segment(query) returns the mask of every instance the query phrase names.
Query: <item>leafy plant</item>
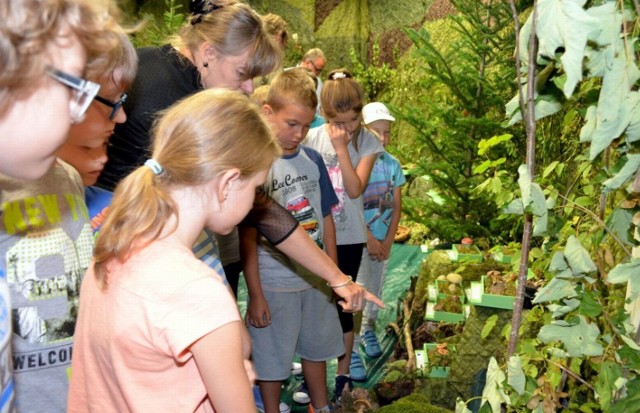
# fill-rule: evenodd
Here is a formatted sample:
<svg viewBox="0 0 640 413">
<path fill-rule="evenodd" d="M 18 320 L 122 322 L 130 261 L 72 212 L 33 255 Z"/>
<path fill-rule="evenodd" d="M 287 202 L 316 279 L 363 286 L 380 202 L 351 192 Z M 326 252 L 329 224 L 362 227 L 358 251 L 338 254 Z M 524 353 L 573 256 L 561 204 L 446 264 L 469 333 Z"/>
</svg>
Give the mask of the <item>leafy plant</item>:
<svg viewBox="0 0 640 413">
<path fill-rule="evenodd" d="M 417 93 L 416 104 L 409 104 L 397 109 L 398 117 L 411 124 L 417 133 L 416 140 L 421 150 L 414 160 L 416 175 L 428 177 L 429 185 L 438 194 L 439 199 L 426 195 L 428 191 L 418 191 L 418 196 L 412 196 L 411 192 L 403 199 L 407 218 L 426 225 L 434 235 L 444 240 L 456 241 L 466 236 L 499 238 L 513 226 L 501 228 L 502 222 L 497 220 L 501 213 L 491 195 L 474 190 L 487 177 L 481 173 L 473 174 L 485 161 L 476 151 L 481 140 L 489 140 L 501 128 L 503 103 L 515 88 L 510 81 L 514 76 L 509 50 L 513 47 L 511 20 L 508 6 L 502 2 L 473 2 L 453 0 L 458 13 L 447 18 L 456 34 L 450 44 L 435 45 L 428 30 L 405 30 L 416 47 L 415 55 L 425 75 L 418 84 L 412 83 L 413 90 L 428 90 L 429 94 Z M 514 158 L 500 147 L 494 151 L 506 168 L 517 168 Z M 513 148 L 522 140 L 521 133 L 514 129 Z"/>
<path fill-rule="evenodd" d="M 524 120 L 527 131 L 527 164 L 519 168 L 520 198 L 510 201 L 505 211 L 523 215 L 522 261 L 519 268 L 519 292 L 512 321 L 506 366 L 500 366 L 494 359 L 489 365 L 483 399 L 486 403 L 483 408 L 495 412 L 503 410 L 549 412 L 557 410 L 619 412 L 636 410 L 640 395 L 640 328 L 633 322 L 640 286 L 637 275 L 640 269 L 640 209 L 637 202 L 640 190 L 640 94 L 638 90 L 640 71 L 637 58 L 639 3 L 635 1 L 574 1 L 549 0 L 536 2 L 532 14 L 519 32 L 518 51 L 520 93 L 506 106 L 510 124 Z M 554 123 L 542 118 L 562 116 L 575 129 L 575 121 L 583 122 L 579 142 L 588 144 L 584 154 L 572 152 L 561 160 L 549 160 L 540 177 L 535 174 L 536 124 Z M 539 305 L 523 318 L 521 297 L 530 255 L 548 264 L 545 273 L 547 282 L 537 293 L 533 303 Z M 571 178 L 567 181 L 549 179 L 564 169 Z M 531 236 L 543 240 L 540 248 L 531 248 Z M 465 412 L 465 402 L 460 402 L 455 410 Z"/>
<path fill-rule="evenodd" d="M 175 34 L 182 27 L 186 20 L 186 16 L 182 13 L 183 5 L 177 0 L 164 0 L 165 4 L 165 10 L 162 15 L 161 23 L 159 24 L 155 16 L 147 13 L 144 17 L 147 23 L 145 29 L 132 35 L 132 42 L 136 47 L 157 46 L 165 44 L 170 36 Z"/>
<path fill-rule="evenodd" d="M 396 71 L 390 67 L 388 63 L 384 62 L 380 63 L 380 47 L 377 39 L 372 46 L 372 55 L 369 63 L 363 63 L 358 59 L 358 55 L 353 46 L 350 50 L 350 58 L 354 76 L 362 86 L 366 95 L 368 102 L 373 102 L 378 100 L 378 96 L 387 88 L 388 88 Z"/>
</svg>

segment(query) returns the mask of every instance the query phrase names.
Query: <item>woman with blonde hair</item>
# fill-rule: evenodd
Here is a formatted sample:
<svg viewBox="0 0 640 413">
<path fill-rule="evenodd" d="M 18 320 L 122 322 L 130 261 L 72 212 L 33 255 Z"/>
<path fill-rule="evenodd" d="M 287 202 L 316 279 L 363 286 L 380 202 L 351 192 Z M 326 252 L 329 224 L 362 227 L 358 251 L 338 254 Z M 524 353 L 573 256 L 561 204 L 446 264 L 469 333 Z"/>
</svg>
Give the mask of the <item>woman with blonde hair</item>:
<svg viewBox="0 0 640 413">
<path fill-rule="evenodd" d="M 245 97 L 234 91 L 210 90 L 195 94 L 167 110 L 155 126 L 151 157 L 118 186 L 108 217 L 97 240 L 93 261 L 82 283 L 69 397 L 69 412 L 124 412 L 131 411 L 184 412 L 188 411 L 255 412 L 251 390 L 252 368 L 247 369 L 250 343 L 233 297 L 218 275 L 193 255 L 191 248 L 203 227 L 224 234 L 232 230 L 252 206 L 256 187 L 263 183 L 267 172 L 280 150 L 257 108 Z"/>
<path fill-rule="evenodd" d="M 171 43 L 164 46 L 139 49 L 139 70 L 126 103 L 127 122 L 116 127 L 108 151 L 109 159 L 98 183 L 110 190 L 125 176 L 147 157 L 149 145 L 149 131 L 158 111 L 165 109 L 177 101 L 204 89 L 221 88 L 243 91 L 247 96 L 253 92 L 253 78 L 270 73 L 279 66 L 283 52 L 267 32 L 259 15 L 247 5 L 234 0 L 192 0 L 190 4 L 191 17 Z M 263 194 L 258 194 L 258 201 L 245 222 L 258 228 L 259 232 L 270 242 L 292 258 L 304 263 L 307 268 L 333 285 L 344 285 L 336 291 L 343 299 L 348 311 L 361 311 L 367 299 L 382 307 L 382 302 L 348 279 L 328 257 L 309 238 L 288 211 Z M 224 263 L 237 263 L 239 259 L 239 248 L 236 235 L 223 240 L 227 245 L 221 249 L 220 257 Z M 231 284 L 236 284 L 239 271 L 235 271 Z"/>
</svg>

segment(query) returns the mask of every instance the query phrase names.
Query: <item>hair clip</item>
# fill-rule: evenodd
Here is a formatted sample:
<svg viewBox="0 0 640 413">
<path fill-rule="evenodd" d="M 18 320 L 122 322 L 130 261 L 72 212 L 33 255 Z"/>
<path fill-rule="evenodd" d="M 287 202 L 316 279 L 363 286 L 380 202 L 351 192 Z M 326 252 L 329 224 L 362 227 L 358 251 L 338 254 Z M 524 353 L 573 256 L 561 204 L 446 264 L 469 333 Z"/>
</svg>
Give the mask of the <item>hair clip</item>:
<svg viewBox="0 0 640 413">
<path fill-rule="evenodd" d="M 210 13 L 223 7 L 222 5 L 215 4 L 210 0 L 191 0 L 189 6 L 190 11 L 192 15 L 191 24 L 194 25 L 200 22 L 204 16 Z"/>
<path fill-rule="evenodd" d="M 334 72 L 329 76 L 329 80 L 348 79 L 350 79 L 354 76 L 351 76 L 351 73 L 347 72 Z"/>
<path fill-rule="evenodd" d="M 162 166 L 155 160 L 151 158 L 146 161 L 145 160 L 144 166 L 150 168 L 154 175 L 158 175 L 162 173 L 164 170 Z"/>
</svg>

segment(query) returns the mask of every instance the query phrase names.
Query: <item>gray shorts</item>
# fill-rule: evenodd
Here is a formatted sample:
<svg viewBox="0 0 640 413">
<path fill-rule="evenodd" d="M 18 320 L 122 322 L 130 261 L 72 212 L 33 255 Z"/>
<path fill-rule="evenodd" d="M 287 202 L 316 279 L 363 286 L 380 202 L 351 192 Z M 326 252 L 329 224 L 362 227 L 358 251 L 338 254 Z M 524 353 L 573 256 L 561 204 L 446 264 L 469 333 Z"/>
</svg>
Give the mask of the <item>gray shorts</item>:
<svg viewBox="0 0 640 413">
<path fill-rule="evenodd" d="M 263 291 L 271 313 L 271 324 L 264 328 L 249 327 L 252 343 L 252 356 L 258 380 L 271 381 L 285 381 L 291 374 L 291 364 L 296 354 L 303 359 L 311 361 L 325 361 L 333 359 L 345 354 L 342 331 L 336 308 L 331 299 L 330 291 L 322 292 L 315 287 L 301 292 L 277 292 Z"/>
</svg>

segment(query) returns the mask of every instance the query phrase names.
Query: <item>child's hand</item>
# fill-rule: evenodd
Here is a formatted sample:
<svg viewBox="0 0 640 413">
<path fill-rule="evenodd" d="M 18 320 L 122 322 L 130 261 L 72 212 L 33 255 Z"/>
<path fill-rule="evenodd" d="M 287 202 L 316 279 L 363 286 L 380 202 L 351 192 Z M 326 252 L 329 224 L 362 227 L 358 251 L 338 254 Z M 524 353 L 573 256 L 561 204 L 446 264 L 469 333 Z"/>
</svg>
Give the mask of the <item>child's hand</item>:
<svg viewBox="0 0 640 413">
<path fill-rule="evenodd" d="M 328 129 L 328 134 L 331 140 L 332 144 L 336 150 L 346 148 L 351 138 L 351 136 L 345 128 L 344 126 L 338 126 L 329 122 Z"/>
<path fill-rule="evenodd" d="M 252 297 L 249 301 L 246 318 L 247 323 L 252 326 L 258 328 L 263 328 L 268 326 L 271 322 L 271 317 L 269 307 L 264 296 L 259 297 L 255 298 Z"/>
<path fill-rule="evenodd" d="M 369 237 L 367 241 L 367 251 L 372 260 L 381 261 L 386 260 L 385 255 L 385 249 L 383 243 L 373 237 Z M 388 253 L 387 256 L 388 258 Z"/>
</svg>

